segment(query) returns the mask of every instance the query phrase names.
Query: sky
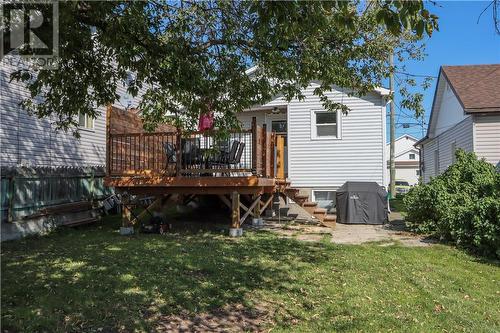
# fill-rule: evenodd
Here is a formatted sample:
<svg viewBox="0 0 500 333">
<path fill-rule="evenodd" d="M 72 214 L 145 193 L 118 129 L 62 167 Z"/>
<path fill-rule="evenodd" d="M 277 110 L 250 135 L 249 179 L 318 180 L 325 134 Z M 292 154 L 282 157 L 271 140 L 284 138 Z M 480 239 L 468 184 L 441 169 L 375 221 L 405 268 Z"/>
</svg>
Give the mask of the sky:
<svg viewBox="0 0 500 333">
<path fill-rule="evenodd" d="M 426 42 L 426 58 L 422 61 L 406 63 L 406 72 L 421 75 L 437 76 L 441 65 L 459 65 L 482 64 L 500 63 L 500 35 L 496 34 L 493 22 L 492 5 L 483 13 L 478 23 L 478 19 L 481 13 L 491 1 L 439 1 L 436 6 L 427 2 L 428 9 L 439 17 L 439 31 L 434 32 Z M 403 123 L 416 123 L 415 119 L 410 117 L 411 112 L 407 110 L 400 110 L 396 107 L 396 138 L 407 133 L 419 139 L 425 134 L 427 127 L 426 123 L 422 133 L 422 126 L 413 125 L 409 128 L 403 128 Z M 426 113 L 425 122 L 428 123 L 436 82 L 435 78 L 431 87 L 424 91 L 424 106 Z M 389 141 L 389 117 L 387 117 L 387 137 Z M 396 105 L 399 99 L 396 94 Z"/>
</svg>

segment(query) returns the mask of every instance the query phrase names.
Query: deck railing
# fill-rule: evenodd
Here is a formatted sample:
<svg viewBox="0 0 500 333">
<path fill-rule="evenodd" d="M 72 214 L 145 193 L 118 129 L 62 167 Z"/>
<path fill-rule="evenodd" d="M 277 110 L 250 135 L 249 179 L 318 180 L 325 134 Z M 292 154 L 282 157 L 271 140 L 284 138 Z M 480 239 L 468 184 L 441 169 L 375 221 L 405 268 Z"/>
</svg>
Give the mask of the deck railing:
<svg viewBox="0 0 500 333">
<path fill-rule="evenodd" d="M 214 131 L 179 133 L 181 132 L 131 133 L 115 134 L 107 132 L 107 175 L 112 176 L 138 175 L 145 174 L 159 174 L 171 176 L 200 177 L 224 177 L 253 175 L 272 178 L 275 176 L 275 134 L 267 131 L 265 126 L 257 126 L 254 117 L 251 129 L 230 132 L 222 138 Z"/>
</svg>

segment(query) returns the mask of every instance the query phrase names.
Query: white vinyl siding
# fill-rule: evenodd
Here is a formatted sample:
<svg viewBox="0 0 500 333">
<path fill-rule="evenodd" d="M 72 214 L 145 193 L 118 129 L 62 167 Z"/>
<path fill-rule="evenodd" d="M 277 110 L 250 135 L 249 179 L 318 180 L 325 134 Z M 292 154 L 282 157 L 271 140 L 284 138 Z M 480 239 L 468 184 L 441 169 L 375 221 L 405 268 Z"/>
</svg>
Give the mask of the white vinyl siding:
<svg viewBox="0 0 500 333">
<path fill-rule="evenodd" d="M 301 92 L 306 96 L 303 100 L 294 99 L 288 103 L 280 96 L 259 108 L 269 107 L 268 111 L 247 111 L 239 114 L 238 118 L 246 128 L 250 126 L 252 116 L 256 116 L 258 125 L 264 123 L 266 118 L 265 113 L 270 113 L 273 106 L 287 106 L 288 142 L 287 143 L 288 161 L 288 178 L 296 188 L 326 188 L 333 191 L 348 181 L 373 181 L 384 186 L 385 177 L 385 118 L 386 104 L 383 97 L 374 92 L 363 97 L 347 96 L 347 93 L 335 90 L 326 94 L 334 101 L 346 104 L 351 110 L 346 116 L 338 111 L 337 118 L 340 139 L 329 137 L 318 140 L 312 138 L 311 131 L 313 124 L 311 120 L 312 111 L 326 111 L 318 97 L 313 94 L 314 89 L 318 87 L 318 83 L 312 83 Z"/>
<path fill-rule="evenodd" d="M 105 107 L 98 108 L 98 116 L 93 122 L 93 130 L 80 130 L 80 139 L 75 138 L 71 132 L 56 131 L 51 119 L 46 118 L 40 119 L 25 112 L 19 105 L 22 100 L 30 97 L 29 93 L 22 84 L 15 81 L 9 82 L 9 74 L 16 69 L 8 65 L 2 65 L 0 72 L 0 85 L 1 89 L 0 104 L 0 129 L 1 165 L 6 166 L 14 166 L 20 163 L 35 166 L 79 166 L 104 165 L 106 154 L 106 111 Z M 121 88 L 116 92 L 120 95 L 125 94 L 125 89 Z M 139 99 L 135 98 L 133 105 L 137 105 Z"/>
<path fill-rule="evenodd" d="M 335 189 L 339 187 L 346 181 L 374 181 L 384 186 L 385 124 L 385 104 L 379 94 L 372 93 L 362 98 L 352 96 L 348 97 L 346 93 L 335 91 L 327 93 L 333 101 L 345 103 L 351 110 L 347 115 L 339 114 L 342 132 L 342 139 L 316 140 L 311 139 L 311 110 L 322 110 L 322 104 L 318 97 L 313 95 L 313 91 L 318 85 L 312 84 L 302 93 L 306 96 L 304 100 L 292 100 L 288 106 L 288 177 L 294 186 L 312 188 L 317 187 Z"/>
<path fill-rule="evenodd" d="M 453 156 L 451 146 L 454 141 L 455 145 L 455 149 L 462 149 L 466 151 L 473 151 L 473 126 L 472 117 L 468 117 L 462 121 L 436 137 L 427 141 L 423 145 L 423 160 L 424 166 L 423 181 L 428 182 L 432 176 L 433 177 L 447 169 L 453 162 Z M 439 150 L 438 161 L 435 161 L 434 151 Z M 438 167 L 437 174 L 434 167 L 437 163 Z"/>
<path fill-rule="evenodd" d="M 448 83 L 444 77 L 440 76 L 439 81 L 439 85 L 436 92 L 436 109 L 432 112 L 437 114 L 430 116 L 434 118 L 431 123 L 430 134 L 435 137 L 439 135 L 465 119 L 467 116 L 464 112 L 462 107 L 458 99 L 451 88 L 449 87 Z"/>
<path fill-rule="evenodd" d="M 475 116 L 474 121 L 475 130 L 474 143 L 474 149 L 478 156 L 485 158 L 489 162 L 496 166 L 500 163 L 500 115 L 493 115 L 489 116 L 483 115 L 485 116 Z"/>
</svg>

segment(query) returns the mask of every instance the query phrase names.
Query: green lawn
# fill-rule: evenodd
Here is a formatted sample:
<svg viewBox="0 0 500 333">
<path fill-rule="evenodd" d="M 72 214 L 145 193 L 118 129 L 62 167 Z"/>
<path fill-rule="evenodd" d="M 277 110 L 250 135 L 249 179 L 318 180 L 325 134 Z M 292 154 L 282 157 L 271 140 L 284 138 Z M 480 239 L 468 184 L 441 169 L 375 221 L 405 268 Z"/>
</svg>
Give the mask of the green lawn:
<svg viewBox="0 0 500 333">
<path fill-rule="evenodd" d="M 119 223 L 115 220 L 104 225 L 57 232 L 50 236 L 2 244 L 2 327 L 9 332 L 138 332 L 154 330 L 162 316 L 181 313 L 193 314 L 212 311 L 225 305 L 242 304 L 248 308 L 263 306 L 273 319 L 262 323 L 264 330 L 301 332 L 343 331 L 486 332 L 500 332 L 500 270 L 497 264 L 485 262 L 450 247 L 438 245 L 426 248 L 408 248 L 395 245 L 368 244 L 361 246 L 338 246 L 327 242 L 313 243 L 280 238 L 267 232 L 247 232 L 243 238 L 231 239 L 218 232 L 202 231 L 186 231 L 165 236 L 155 235 L 120 236 L 116 231 Z"/>
</svg>

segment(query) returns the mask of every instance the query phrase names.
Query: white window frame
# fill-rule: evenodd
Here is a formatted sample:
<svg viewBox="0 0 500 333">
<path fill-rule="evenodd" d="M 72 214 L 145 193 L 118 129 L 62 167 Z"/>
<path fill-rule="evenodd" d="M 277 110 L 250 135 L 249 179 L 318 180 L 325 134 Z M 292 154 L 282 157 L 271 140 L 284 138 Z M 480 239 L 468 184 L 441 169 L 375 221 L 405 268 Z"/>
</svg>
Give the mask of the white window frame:
<svg viewBox="0 0 500 333">
<path fill-rule="evenodd" d="M 416 154 L 414 153 L 409 153 L 409 158 L 408 156 L 409 160 L 416 160 Z M 411 158 L 411 155 L 413 155 L 413 158 Z"/>
<path fill-rule="evenodd" d="M 336 115 L 337 117 L 336 121 L 337 129 L 337 135 L 322 136 L 318 136 L 317 133 L 316 114 L 319 113 L 324 113 L 333 112 L 322 109 L 314 109 L 310 112 L 311 134 L 311 140 L 340 140 L 342 137 L 342 131 L 341 116 L 342 112 L 339 110 L 336 111 Z"/>
<path fill-rule="evenodd" d="M 84 115 L 84 122 L 83 127 L 80 123 L 80 118 L 81 114 L 79 112 L 78 115 L 78 125 L 79 129 L 93 131 L 95 128 L 95 118 L 93 118 L 88 115 Z M 91 121 L 91 126 L 89 126 L 89 121 Z"/>
<path fill-rule="evenodd" d="M 311 190 L 311 194 L 312 202 L 316 202 L 316 196 L 315 192 L 336 192 L 337 190 L 329 188 L 316 188 Z M 333 200 L 335 203 L 335 198 Z"/>
</svg>

